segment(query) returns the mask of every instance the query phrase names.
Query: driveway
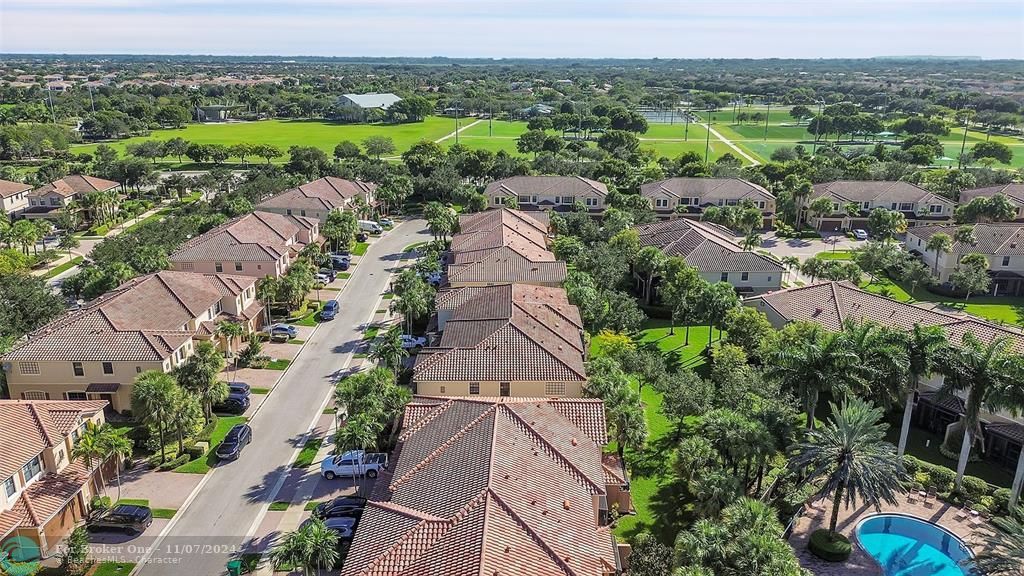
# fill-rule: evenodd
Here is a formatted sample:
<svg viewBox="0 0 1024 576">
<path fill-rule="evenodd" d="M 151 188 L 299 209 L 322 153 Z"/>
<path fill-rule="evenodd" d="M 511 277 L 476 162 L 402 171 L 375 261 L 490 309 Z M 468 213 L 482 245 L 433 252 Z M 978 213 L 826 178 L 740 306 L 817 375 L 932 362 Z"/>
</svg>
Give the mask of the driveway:
<svg viewBox="0 0 1024 576">
<path fill-rule="evenodd" d="M 335 321 L 322 324 L 308 340 L 300 354 L 250 423 L 253 429 L 253 442 L 239 460 L 217 467 L 206 477 L 191 503 L 179 512 L 161 537 L 145 544 L 153 546 L 153 554 L 136 572 L 148 576 L 191 574 L 212 575 L 224 573 L 226 562 L 248 545 L 258 545 L 254 537 L 265 520 L 266 510 L 283 483 L 306 432 L 318 421 L 337 375 L 349 365 L 354 350 L 363 337 L 358 327 L 373 316 L 380 296 L 387 287 L 391 271 L 399 265 L 401 249 L 410 244 L 430 238 L 422 219 L 403 223 L 371 245 L 366 255 L 352 272 L 352 280 L 340 294 L 341 310 Z"/>
<path fill-rule="evenodd" d="M 852 240 L 841 234 L 831 234 L 827 232 L 822 233 L 823 239 L 802 239 L 780 238 L 776 236 L 774 232 L 768 232 L 762 236 L 761 249 L 768 251 L 780 258 L 788 256 L 796 256 L 802 260 L 811 257 L 820 252 L 833 250 L 832 240 L 835 240 L 834 250 L 850 250 L 863 245 L 865 241 Z"/>
</svg>

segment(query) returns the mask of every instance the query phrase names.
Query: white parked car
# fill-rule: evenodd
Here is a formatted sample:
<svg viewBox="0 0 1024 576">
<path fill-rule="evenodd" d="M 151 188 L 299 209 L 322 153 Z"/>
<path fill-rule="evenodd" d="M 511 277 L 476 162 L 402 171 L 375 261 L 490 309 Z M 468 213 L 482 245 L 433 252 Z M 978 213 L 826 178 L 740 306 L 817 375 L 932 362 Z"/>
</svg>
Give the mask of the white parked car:
<svg viewBox="0 0 1024 576">
<path fill-rule="evenodd" d="M 418 337 L 410 335 L 404 334 L 400 336 L 403 349 L 411 349 L 425 346 L 427 342 L 425 337 Z"/>
<path fill-rule="evenodd" d="M 388 457 L 386 453 L 366 453 L 361 450 L 354 450 L 332 456 L 321 462 L 321 475 L 328 480 L 332 480 L 337 477 L 353 477 L 364 475 L 369 478 L 376 478 L 381 470 L 386 470 L 388 465 Z"/>
<path fill-rule="evenodd" d="M 379 224 L 383 227 L 393 227 L 394 225 L 394 221 L 389 218 L 382 218 L 378 220 L 378 224 Z"/>
<path fill-rule="evenodd" d="M 854 229 L 853 232 L 854 237 L 858 240 L 868 240 L 868 234 L 865 230 L 861 229 Z"/>
<path fill-rule="evenodd" d="M 331 281 L 330 277 L 325 274 L 317 273 L 314 277 L 316 282 L 325 284 L 329 284 Z"/>
</svg>

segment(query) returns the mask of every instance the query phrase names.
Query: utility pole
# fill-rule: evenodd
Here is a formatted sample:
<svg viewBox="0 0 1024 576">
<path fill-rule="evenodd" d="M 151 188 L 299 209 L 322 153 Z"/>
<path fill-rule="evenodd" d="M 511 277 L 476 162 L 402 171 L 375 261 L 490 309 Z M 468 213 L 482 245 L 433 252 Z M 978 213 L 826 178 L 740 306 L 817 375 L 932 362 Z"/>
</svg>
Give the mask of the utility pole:
<svg viewBox="0 0 1024 576">
<path fill-rule="evenodd" d="M 47 98 L 49 105 L 51 113 L 51 117 L 53 124 L 56 124 L 55 113 L 52 100 L 52 90 L 47 85 Z"/>
<path fill-rule="evenodd" d="M 689 105 L 687 105 L 684 110 L 684 118 L 685 122 L 684 131 L 684 141 L 688 141 L 688 127 L 690 119 L 690 112 Z"/>
<path fill-rule="evenodd" d="M 820 135 L 820 126 L 822 119 L 823 106 L 824 100 L 817 100 L 818 108 L 818 115 L 815 121 L 815 137 L 812 148 L 812 158 L 816 153 L 816 148 Z"/>
<path fill-rule="evenodd" d="M 770 115 L 772 94 L 770 92 L 767 96 L 767 108 L 765 120 L 764 136 L 764 140 L 767 141 L 768 130 Z"/>
<path fill-rule="evenodd" d="M 489 103 L 489 116 L 488 120 L 489 136 L 493 136 L 493 103 Z"/>
<path fill-rule="evenodd" d="M 706 138 L 705 161 L 705 165 L 708 164 L 710 145 L 711 121 L 711 108 L 709 105 L 708 111 L 708 115 L 706 129 Z"/>
<path fill-rule="evenodd" d="M 969 121 L 970 116 L 968 112 L 968 107 L 965 105 L 963 109 L 964 115 L 964 130 L 961 149 L 960 155 L 958 161 L 958 168 L 962 169 L 964 164 L 964 157 Z"/>
<path fill-rule="evenodd" d="M 88 86 L 89 94 L 90 94 L 91 108 L 93 113 L 95 113 L 95 105 L 93 93 L 92 88 L 91 86 Z"/>
<path fill-rule="evenodd" d="M 734 95 L 733 102 L 733 115 L 732 124 L 735 125 L 736 123 L 738 103 L 738 95 Z"/>
</svg>

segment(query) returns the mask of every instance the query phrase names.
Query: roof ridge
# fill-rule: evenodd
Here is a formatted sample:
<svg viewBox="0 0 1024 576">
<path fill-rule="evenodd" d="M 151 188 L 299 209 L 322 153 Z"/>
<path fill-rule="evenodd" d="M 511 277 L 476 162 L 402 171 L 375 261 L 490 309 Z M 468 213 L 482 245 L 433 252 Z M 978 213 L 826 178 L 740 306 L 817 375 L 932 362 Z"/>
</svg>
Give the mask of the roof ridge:
<svg viewBox="0 0 1024 576">
<path fill-rule="evenodd" d="M 490 497 L 494 499 L 503 510 L 507 514 L 516 522 L 539 547 L 543 549 L 568 576 L 576 576 L 577 573 L 571 568 L 565 560 L 558 555 L 554 549 L 526 522 L 524 518 L 520 515 L 496 492 L 492 489 L 488 487 L 487 491 Z"/>
<path fill-rule="evenodd" d="M 45 441 L 47 446 L 53 446 L 55 443 L 49 432 L 47 425 L 43 421 L 41 416 L 35 405 L 30 403 L 31 404 L 27 404 L 29 411 L 37 427 L 41 433 Z"/>
<path fill-rule="evenodd" d="M 578 347 L 574 342 L 563 336 L 561 332 L 555 330 L 547 325 L 544 321 L 533 314 L 523 305 L 526 303 L 513 301 L 512 303 L 513 313 L 513 318 L 509 321 L 514 321 L 514 315 L 515 309 L 519 309 L 530 318 L 536 322 L 544 329 L 553 334 L 573 348 L 582 352 L 584 349 L 582 342 Z M 552 310 L 557 315 L 561 317 L 571 325 L 571 321 L 556 311 Z M 546 303 L 536 303 L 546 308 L 551 309 Z"/>
<path fill-rule="evenodd" d="M 506 407 L 504 412 L 511 416 L 510 419 L 519 424 L 522 431 L 533 439 L 544 448 L 549 457 L 562 463 L 563 467 L 568 467 L 568 472 L 582 485 L 590 487 L 597 494 L 606 493 L 604 488 L 592 480 L 564 454 L 542 435 L 517 412 Z M 564 418 L 570 423 L 578 429 L 570 419 Z"/>
<path fill-rule="evenodd" d="M 497 405 L 493 405 L 475 418 L 465 426 L 441 444 L 419 462 L 411 468 L 401 477 L 393 480 L 388 488 L 393 492 L 396 491 L 398 486 L 424 468 L 456 441 L 466 434 L 487 416 L 497 411 Z"/>
<path fill-rule="evenodd" d="M 438 416 L 449 409 L 454 403 L 454 399 L 451 398 L 446 401 L 438 404 L 425 416 L 418 422 L 414 424 L 400 434 L 399 439 L 400 441 L 404 441 L 410 437 L 410 436 L 424 427 L 428 423 L 434 420 Z"/>
<path fill-rule="evenodd" d="M 435 520 L 422 519 L 417 523 L 406 531 L 387 548 L 370 561 L 358 574 L 368 575 L 374 573 L 377 567 L 401 548 L 414 534 L 423 530 L 428 524 L 437 523 L 445 523 L 452 525 L 450 520 L 441 519 Z M 367 504 L 385 504 L 371 501 Z M 394 510 L 399 513 L 408 514 L 402 511 Z M 431 544 L 431 547 L 437 540 L 436 538 Z M 413 560 L 420 558 L 416 556 Z"/>
<path fill-rule="evenodd" d="M 506 325 L 513 329 L 530 342 L 545 352 L 559 363 L 570 371 L 578 376 L 585 382 L 587 378 L 585 371 L 578 370 L 571 366 L 560 357 L 545 346 L 535 340 L 514 322 L 509 321 Z M 496 331 L 482 340 L 478 345 L 472 348 L 475 349 L 482 345 L 488 340 L 494 337 L 498 331 Z M 545 326 L 544 329 L 551 333 L 555 334 L 559 339 L 566 340 L 559 335 Z M 574 350 L 583 351 L 573 347 Z M 570 348 L 573 345 L 569 344 Z"/>
</svg>

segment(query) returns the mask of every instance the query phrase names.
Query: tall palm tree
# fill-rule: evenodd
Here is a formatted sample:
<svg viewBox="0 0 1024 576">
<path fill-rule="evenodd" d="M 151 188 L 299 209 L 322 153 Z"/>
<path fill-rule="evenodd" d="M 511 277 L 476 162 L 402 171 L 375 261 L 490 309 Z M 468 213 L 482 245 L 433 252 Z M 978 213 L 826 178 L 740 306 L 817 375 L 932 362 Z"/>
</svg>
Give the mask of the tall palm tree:
<svg viewBox="0 0 1024 576">
<path fill-rule="evenodd" d="M 180 386 L 194 395 L 199 401 L 206 423 L 212 419 L 212 407 L 226 398 L 228 394 L 228 388 L 226 383 L 218 378 L 218 374 L 224 369 L 225 362 L 224 358 L 209 341 L 201 341 L 195 344 L 194 353 L 183 363 L 175 369 L 174 376 Z"/>
<path fill-rule="evenodd" d="M 1015 508 L 1009 516 L 993 518 L 992 522 L 996 528 L 988 530 L 983 537 L 983 546 L 980 552 L 972 559 L 968 559 L 964 561 L 965 566 L 972 566 L 979 572 L 988 576 L 1024 576 L 1024 512 L 1024 508 Z"/>
<path fill-rule="evenodd" d="M 403 360 L 410 354 L 402 345 L 401 338 L 401 330 L 399 326 L 394 326 L 385 332 L 383 337 L 378 340 L 371 348 L 370 358 L 378 362 L 393 372 L 396 378 L 401 368 Z"/>
<path fill-rule="evenodd" d="M 109 433 L 105 439 L 108 457 L 114 457 L 116 464 L 115 469 L 117 489 L 117 500 L 120 500 L 121 488 L 120 470 L 123 461 L 131 457 L 133 452 L 134 444 L 132 440 L 127 437 L 127 429 L 120 430 L 111 428 Z"/>
<path fill-rule="evenodd" d="M 173 377 L 169 374 L 151 370 L 144 372 L 136 377 L 131 396 L 131 404 L 133 416 L 145 423 L 156 428 L 159 436 L 161 459 L 162 464 L 165 460 L 165 435 L 178 388 Z"/>
<path fill-rule="evenodd" d="M 905 389 L 904 410 L 897 452 L 899 458 L 904 455 L 909 434 L 910 423 L 912 417 L 914 396 L 920 385 L 922 379 L 927 377 L 936 370 L 937 363 L 948 345 L 945 333 L 939 326 L 922 326 L 916 323 L 912 330 L 905 333 L 903 343 L 906 348 L 909 382 Z"/>
<path fill-rule="evenodd" d="M 420 281 L 419 283 L 414 283 L 409 287 L 398 297 L 393 299 L 391 305 L 392 310 L 402 314 L 406 325 L 408 333 L 412 331 L 413 324 L 416 320 L 425 316 L 430 312 L 431 298 L 430 292 L 425 282 Z"/>
<path fill-rule="evenodd" d="M 29 220 L 22 219 L 14 223 L 9 232 L 9 237 L 11 242 L 21 245 L 24 254 L 28 256 L 28 247 L 35 244 L 39 236 L 39 229 Z"/>
<path fill-rule="evenodd" d="M 70 454 L 71 461 L 81 460 L 90 471 L 90 475 L 98 472 L 100 489 L 105 493 L 105 482 L 103 475 L 102 466 L 108 455 L 107 435 L 109 434 L 109 425 L 105 424 L 100 426 L 91 421 L 87 423 L 86 428 L 75 443 Z"/>
<path fill-rule="evenodd" d="M 264 305 L 266 317 L 265 321 L 268 325 L 272 323 L 272 319 L 270 310 L 277 296 L 279 285 L 277 278 L 270 276 L 266 276 L 258 281 L 256 288 L 256 296 Z"/>
<path fill-rule="evenodd" d="M 816 326 L 804 336 L 804 340 L 795 345 L 786 345 L 767 354 L 768 360 L 765 366 L 766 375 L 777 379 L 786 387 L 797 392 L 802 401 L 806 416 L 807 429 L 813 429 L 815 413 L 821 391 L 830 391 L 844 393 L 860 383 L 859 376 L 853 369 L 859 361 L 857 355 L 849 349 L 842 333 L 827 332 Z"/>
<path fill-rule="evenodd" d="M 349 418 L 344 426 L 336 431 L 334 440 L 337 448 L 342 451 L 353 450 L 360 450 L 364 452 L 369 448 L 376 447 L 383 426 L 379 418 L 380 414 L 362 413 Z M 357 494 L 362 492 L 364 476 L 363 462 L 361 458 L 357 464 L 359 479 Z"/>
<path fill-rule="evenodd" d="M 339 561 L 338 542 L 338 537 L 336 533 L 326 527 L 323 521 L 315 518 L 304 524 L 298 529 L 285 535 L 274 548 L 270 556 L 276 568 L 285 565 L 302 567 L 303 573 L 307 575 L 317 573 L 321 570 L 332 568 Z"/>
<path fill-rule="evenodd" d="M 229 357 L 232 353 L 232 343 L 237 339 L 245 335 L 245 329 L 242 324 L 236 322 L 226 321 L 222 321 L 217 324 L 216 334 L 225 341 L 226 348 L 225 352 Z"/>
<path fill-rule="evenodd" d="M 952 239 L 948 234 L 942 233 L 936 233 L 929 238 L 926 244 L 926 250 L 931 250 L 935 252 L 935 260 L 933 268 L 933 275 L 938 276 L 937 266 L 942 254 L 949 251 L 953 243 Z"/>
<path fill-rule="evenodd" d="M 609 411 L 610 421 L 617 446 L 617 452 L 620 460 L 625 467 L 625 449 L 628 448 L 633 451 L 638 451 L 644 446 L 648 433 L 644 409 L 639 393 L 628 386 L 622 386 L 613 397 Z"/>
<path fill-rule="evenodd" d="M 666 255 L 656 246 L 646 246 L 639 251 L 636 261 L 634 264 L 634 270 L 644 278 L 644 289 L 643 296 L 645 304 L 650 304 L 652 293 L 652 285 L 654 277 L 661 273 L 668 259 Z"/>
<path fill-rule="evenodd" d="M 1010 340 L 1004 338 L 996 339 L 986 345 L 971 333 L 965 333 L 961 346 L 949 346 L 938 362 L 938 371 L 944 375 L 944 381 L 939 391 L 940 395 L 953 395 L 959 393 L 966 395 L 965 404 L 960 426 L 964 432 L 959 456 L 955 486 L 960 489 L 971 448 L 976 441 L 981 440 L 982 433 L 980 415 L 983 406 L 993 411 L 1001 408 L 1018 409 L 1009 403 L 1007 394 L 1016 383 L 1018 378 L 1024 377 L 1024 362 L 1020 356 L 1013 353 Z"/>
<path fill-rule="evenodd" d="M 184 441 L 192 432 L 203 418 L 203 410 L 198 397 L 177 386 L 173 395 L 168 418 L 168 429 L 173 432 L 177 440 L 179 455 L 184 453 Z"/>
<path fill-rule="evenodd" d="M 819 485 L 818 495 L 832 497 L 832 511 L 829 524 L 829 533 L 835 537 L 840 502 L 849 508 L 859 499 L 879 509 L 882 501 L 895 505 L 897 494 L 903 490 L 901 482 L 906 473 L 901 460 L 895 457 L 895 447 L 883 440 L 888 425 L 881 422 L 884 412 L 859 398 L 850 398 L 841 407 L 831 404 L 833 415 L 821 429 L 809 431 L 807 441 L 798 445 L 790 466 L 805 472 L 804 484 Z"/>
<path fill-rule="evenodd" d="M 853 369 L 857 372 L 860 396 L 877 399 L 882 406 L 887 409 L 899 402 L 907 385 L 908 375 L 907 365 L 908 359 L 903 343 L 905 332 L 872 322 L 864 322 L 858 323 L 848 322 L 844 325 L 846 342 L 860 360 Z"/>
</svg>

